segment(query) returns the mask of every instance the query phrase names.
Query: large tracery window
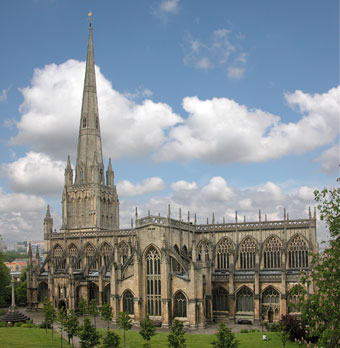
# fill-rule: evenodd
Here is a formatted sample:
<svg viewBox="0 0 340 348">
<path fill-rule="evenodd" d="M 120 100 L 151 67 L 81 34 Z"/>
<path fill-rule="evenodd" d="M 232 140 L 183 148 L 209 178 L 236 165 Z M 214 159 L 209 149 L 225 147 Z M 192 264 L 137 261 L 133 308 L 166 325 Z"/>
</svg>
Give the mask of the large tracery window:
<svg viewBox="0 0 340 348">
<path fill-rule="evenodd" d="M 214 288 L 212 292 L 213 300 L 213 310 L 216 311 L 228 311 L 228 293 L 226 289 L 220 286 L 219 287 L 215 289 Z"/>
<path fill-rule="evenodd" d="M 268 240 L 265 245 L 263 257 L 264 259 L 264 268 L 280 268 L 281 266 L 281 249 L 282 245 L 280 241 L 277 237 L 273 236 L 268 239 Z"/>
<path fill-rule="evenodd" d="M 263 292 L 262 297 L 262 314 L 264 314 L 266 319 L 270 322 L 279 318 L 280 304 L 279 298 L 280 296 L 278 291 L 272 287 L 270 286 Z"/>
<path fill-rule="evenodd" d="M 293 294 L 290 291 L 288 294 L 288 313 L 299 313 L 299 309 L 297 307 L 297 303 L 298 303 L 301 296 L 301 293 Z"/>
<path fill-rule="evenodd" d="M 244 286 L 237 294 L 237 312 L 253 312 L 254 310 L 254 297 L 253 293 L 248 287 Z"/>
<path fill-rule="evenodd" d="M 74 269 L 79 270 L 81 267 L 81 261 L 79 257 L 78 259 L 78 249 L 73 243 L 69 248 L 70 259 L 70 263 L 71 263 Z"/>
<path fill-rule="evenodd" d="M 108 243 L 104 243 L 102 247 L 102 251 L 104 264 L 106 269 L 108 269 L 109 265 L 110 265 L 110 261 L 113 249 L 112 248 Z"/>
<path fill-rule="evenodd" d="M 161 316 L 161 288 L 160 265 L 160 256 L 155 248 L 151 247 L 146 255 L 146 277 L 147 311 L 148 314 L 154 316 Z"/>
<path fill-rule="evenodd" d="M 120 251 L 121 263 L 123 264 L 127 261 L 129 252 L 129 248 L 127 243 L 125 242 L 121 242 L 120 247 L 119 245 Z"/>
<path fill-rule="evenodd" d="M 130 293 L 132 292 L 128 290 L 124 292 L 123 297 L 123 311 L 129 314 L 134 314 L 134 298 L 132 293 Z"/>
<path fill-rule="evenodd" d="M 232 244 L 229 240 L 224 238 L 218 245 L 217 250 L 216 260 L 217 262 L 217 269 L 229 269 L 230 265 L 230 256 L 232 252 Z"/>
<path fill-rule="evenodd" d="M 39 284 L 38 291 L 38 302 L 42 303 L 43 302 L 46 300 L 48 300 L 48 284 L 47 286 L 46 282 L 43 282 Z"/>
<path fill-rule="evenodd" d="M 59 244 L 55 246 L 54 251 L 54 265 L 55 269 L 65 269 L 66 263 L 66 259 L 65 261 L 63 254 L 63 250 L 62 248 Z"/>
<path fill-rule="evenodd" d="M 209 259 L 209 246 L 207 241 L 203 241 L 199 244 L 198 249 L 198 261 L 208 261 Z"/>
<path fill-rule="evenodd" d="M 175 295 L 174 300 L 174 316 L 177 317 L 187 317 L 187 301 L 185 296 L 182 292 L 179 292 Z"/>
<path fill-rule="evenodd" d="M 243 269 L 251 269 L 255 268 L 255 261 L 256 247 L 256 243 L 254 239 L 249 237 L 247 237 L 242 243 L 240 247 L 240 268 Z"/>
<path fill-rule="evenodd" d="M 305 241 L 300 235 L 296 235 L 292 241 L 290 243 L 288 249 L 288 256 L 289 268 L 301 268 L 308 267 L 308 249 L 307 245 Z"/>
<path fill-rule="evenodd" d="M 85 251 L 86 255 L 86 262 L 89 268 L 89 270 L 98 270 L 98 258 L 96 257 L 96 253 L 95 249 L 92 244 L 88 244 Z"/>
</svg>

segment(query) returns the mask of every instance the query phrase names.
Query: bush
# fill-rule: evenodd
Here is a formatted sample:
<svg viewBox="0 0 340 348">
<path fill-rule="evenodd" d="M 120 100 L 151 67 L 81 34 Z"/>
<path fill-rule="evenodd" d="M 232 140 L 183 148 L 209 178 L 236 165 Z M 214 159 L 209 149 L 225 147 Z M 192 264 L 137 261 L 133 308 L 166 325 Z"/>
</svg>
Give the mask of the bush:
<svg viewBox="0 0 340 348">
<path fill-rule="evenodd" d="M 4 309 L 0 309 L 0 316 L 4 316 L 2 315 L 6 314 L 6 310 Z"/>
<path fill-rule="evenodd" d="M 253 333 L 254 332 L 259 332 L 261 331 L 257 329 L 253 329 L 249 331 Z"/>
<path fill-rule="evenodd" d="M 25 323 L 20 322 L 16 322 L 15 324 L 14 322 L 14 327 L 20 327 Z"/>
<path fill-rule="evenodd" d="M 246 329 L 242 329 L 241 328 L 240 333 L 247 333 L 250 332 Z"/>
<path fill-rule="evenodd" d="M 289 333 L 289 339 L 294 342 L 296 338 L 297 339 L 301 339 L 306 337 L 306 335 L 305 330 L 301 321 L 296 317 L 289 315 L 282 315 L 281 321 L 280 321 L 283 325 L 286 332 Z"/>
<path fill-rule="evenodd" d="M 44 321 L 40 323 L 39 327 L 44 329 L 48 328 L 46 329 L 49 329 L 51 328 L 51 324 L 47 322 Z"/>
<path fill-rule="evenodd" d="M 7 327 L 7 323 L 5 322 L 0 322 L 0 327 Z"/>
<path fill-rule="evenodd" d="M 271 331 L 271 324 L 268 322 L 264 322 L 264 325 L 267 331 Z"/>
</svg>

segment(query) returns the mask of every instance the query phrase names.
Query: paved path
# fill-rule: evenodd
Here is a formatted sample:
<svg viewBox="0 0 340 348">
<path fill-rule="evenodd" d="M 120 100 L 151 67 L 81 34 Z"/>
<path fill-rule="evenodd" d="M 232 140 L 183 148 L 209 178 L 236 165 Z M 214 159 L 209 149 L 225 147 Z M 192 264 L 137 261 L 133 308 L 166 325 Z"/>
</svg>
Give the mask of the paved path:
<svg viewBox="0 0 340 348">
<path fill-rule="evenodd" d="M 218 328 L 218 324 L 212 323 L 214 324 L 208 324 L 205 329 L 185 329 L 186 333 L 191 334 L 213 334 L 217 332 Z M 229 322 L 225 325 L 233 330 L 231 332 L 240 332 L 241 329 L 249 329 L 247 330 L 256 329 L 261 330 L 261 327 L 257 325 L 244 325 L 236 324 L 233 322 Z M 31 312 L 24 310 L 26 309 L 21 309 L 22 312 L 32 319 L 34 324 L 40 324 L 44 319 L 42 311 L 37 311 Z M 107 328 L 107 322 L 103 321 L 98 316 L 96 319 L 96 328 Z M 74 346 L 79 348 L 79 338 L 74 336 Z M 163 328 L 157 328 L 157 332 L 165 332 L 165 333 L 169 332 L 169 329 Z M 118 325 L 114 324 L 110 324 L 110 329 L 119 329 Z M 135 331 L 139 331 L 140 329 L 139 327 L 133 326 L 131 330 Z M 83 317 L 79 317 L 80 324 L 84 323 L 83 322 Z M 58 326 L 54 324 L 54 329 L 59 332 Z M 90 317 L 92 324 L 93 322 L 92 316 Z"/>
</svg>

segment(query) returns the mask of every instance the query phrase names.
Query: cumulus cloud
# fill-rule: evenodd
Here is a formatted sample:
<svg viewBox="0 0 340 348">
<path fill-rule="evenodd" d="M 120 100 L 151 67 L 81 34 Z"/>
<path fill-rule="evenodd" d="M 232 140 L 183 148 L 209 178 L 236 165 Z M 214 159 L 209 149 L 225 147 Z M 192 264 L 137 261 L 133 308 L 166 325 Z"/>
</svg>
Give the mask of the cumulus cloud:
<svg viewBox="0 0 340 348">
<path fill-rule="evenodd" d="M 160 148 L 155 157 L 160 161 L 179 160 L 184 161 L 198 159 L 208 162 L 220 163 L 241 162 L 260 162 L 278 158 L 285 155 L 294 154 L 298 155 L 334 141 L 339 131 L 338 126 L 339 95 L 340 87 L 330 89 L 327 93 L 313 95 L 300 91 L 284 94 L 288 105 L 302 115 L 301 119 L 296 122 L 284 123 L 279 116 L 257 109 L 252 109 L 226 98 L 214 98 L 210 100 L 201 100 L 197 97 L 187 97 L 183 99 L 183 109 L 189 113 L 189 117 L 180 125 L 171 129 L 169 138 L 166 144 Z"/>
<path fill-rule="evenodd" d="M 226 71 L 228 77 L 232 79 L 239 79 L 243 77 L 245 71 L 244 67 L 247 61 L 247 54 L 243 52 L 240 46 L 240 38 L 231 31 L 225 28 L 221 28 L 213 32 L 210 39 L 205 41 L 197 38 L 192 38 L 191 35 L 188 36 L 184 45 L 184 56 L 183 60 L 184 64 L 199 69 L 204 69 L 221 68 Z"/>
<path fill-rule="evenodd" d="M 7 90 L 5 89 L 3 89 L 0 95 L 0 103 L 6 102 L 8 97 L 7 92 Z"/>
<path fill-rule="evenodd" d="M 79 62 L 73 59 L 59 65 L 54 64 L 48 65 L 41 69 L 35 69 L 31 85 L 21 90 L 24 100 L 20 108 L 22 115 L 20 120 L 17 124 L 18 133 L 12 140 L 12 144 L 16 144 L 30 146 L 33 152 L 42 152 L 55 159 L 66 159 L 67 154 L 71 154 L 74 159 L 79 125 L 81 104 L 85 66 L 84 62 Z M 98 98 L 104 155 L 108 157 L 117 158 L 132 156 L 144 156 L 160 147 L 165 139 L 167 130 L 183 119 L 174 113 L 169 105 L 162 103 L 155 103 L 150 100 L 144 100 L 140 105 L 114 90 L 110 82 L 101 74 L 100 69 L 96 67 Z"/>
<path fill-rule="evenodd" d="M 323 152 L 319 158 L 316 160 L 320 162 L 322 171 L 327 174 L 334 173 L 337 169 L 339 172 L 340 160 L 340 150 L 339 143 L 337 143 L 337 144 Z"/>
<path fill-rule="evenodd" d="M 162 12 L 175 14 L 176 13 L 179 11 L 179 0 L 163 0 L 160 5 L 159 8 L 160 11 Z"/>
<path fill-rule="evenodd" d="M 43 229 L 42 224 L 47 204 L 44 199 L 35 195 L 30 195 L 15 193 L 5 193 L 1 187 L 0 189 L 0 226 L 1 234 L 5 242 L 12 242 L 20 240 L 41 239 L 43 235 Z"/>
<path fill-rule="evenodd" d="M 26 154 L 27 155 L 13 162 L 2 166 L 3 173 L 7 176 L 9 183 L 9 187 L 14 191 L 35 194 L 50 195 L 61 194 L 63 185 L 64 170 L 67 162 L 59 161 L 54 161 L 48 156 L 42 153 L 30 152 Z"/>
<path fill-rule="evenodd" d="M 145 178 L 141 183 L 134 184 L 127 180 L 124 180 L 117 183 L 117 191 L 120 196 L 135 196 L 158 192 L 164 190 L 166 186 L 162 178 L 157 177 Z"/>
</svg>

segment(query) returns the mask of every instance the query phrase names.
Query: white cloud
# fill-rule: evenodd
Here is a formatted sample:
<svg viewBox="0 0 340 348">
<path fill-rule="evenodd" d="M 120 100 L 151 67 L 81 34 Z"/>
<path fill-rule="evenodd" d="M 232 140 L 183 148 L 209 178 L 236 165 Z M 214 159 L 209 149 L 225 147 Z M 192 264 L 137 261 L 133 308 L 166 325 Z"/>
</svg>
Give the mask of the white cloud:
<svg viewBox="0 0 340 348">
<path fill-rule="evenodd" d="M 7 92 L 7 90 L 5 89 L 3 89 L 0 95 L 0 103 L 6 102 L 8 97 Z"/>
<path fill-rule="evenodd" d="M 230 66 L 227 70 L 227 74 L 229 78 L 238 79 L 242 78 L 245 71 L 245 69 L 243 68 L 238 67 L 234 67 Z"/>
<path fill-rule="evenodd" d="M 162 178 L 157 177 L 145 178 L 141 183 L 134 184 L 127 180 L 124 180 L 117 183 L 117 189 L 118 195 L 123 196 L 135 196 L 158 192 L 164 190 L 166 186 Z"/>
<path fill-rule="evenodd" d="M 153 93 L 150 89 L 146 88 L 142 87 L 144 86 L 140 86 L 133 92 L 134 93 L 126 92 L 122 94 L 128 98 L 128 99 L 132 99 L 135 100 L 139 98 L 148 98 L 152 97 Z"/>
<path fill-rule="evenodd" d="M 188 190 L 186 191 L 196 190 L 198 187 L 195 181 L 191 182 L 189 182 L 184 180 L 180 180 L 171 184 L 171 187 L 173 191 L 179 191 Z"/>
<path fill-rule="evenodd" d="M 179 0 L 163 0 L 160 5 L 159 10 L 162 12 L 175 14 L 178 13 L 179 9 Z"/>
<path fill-rule="evenodd" d="M 340 161 L 340 152 L 339 143 L 337 143 L 337 144 L 323 152 L 319 158 L 317 159 L 321 164 L 321 170 L 325 173 L 329 174 L 334 172 L 339 171 Z"/>
<path fill-rule="evenodd" d="M 162 146 L 155 156 L 158 160 L 165 161 L 173 160 L 186 161 L 196 159 L 214 163 L 247 162 L 259 162 L 277 158 L 286 155 L 294 154 L 298 155 L 334 141 L 339 131 L 338 126 L 339 94 L 340 86 L 322 94 L 309 94 L 298 91 L 284 95 L 289 106 L 296 109 L 303 117 L 296 122 L 282 123 L 280 117 L 258 109 L 251 109 L 232 100 L 225 98 L 215 98 L 203 101 L 196 97 L 187 97 L 183 99 L 183 108 L 189 113 L 189 117 L 180 125 L 171 129 L 168 142 Z"/>
<path fill-rule="evenodd" d="M 60 65 L 52 64 L 40 69 L 36 69 L 30 86 L 21 90 L 24 100 L 20 108 L 22 115 L 20 120 L 17 124 L 18 132 L 17 136 L 12 139 L 12 144 L 16 144 L 30 146 L 33 152 L 42 152 L 54 159 L 66 160 L 67 154 L 71 154 L 74 160 L 79 124 L 85 66 L 83 62 L 70 60 Z M 100 118 L 104 155 L 113 159 L 131 156 L 144 156 L 160 147 L 165 140 L 167 130 L 182 120 L 179 116 L 174 113 L 168 104 L 156 103 L 150 100 L 144 100 L 141 104 L 137 104 L 113 89 L 111 84 L 101 73 L 98 67 L 96 73 Z"/>
<path fill-rule="evenodd" d="M 241 50 L 238 37 L 234 35 L 232 31 L 225 28 L 221 28 L 212 32 L 211 39 L 204 42 L 199 39 L 189 36 L 184 46 L 185 52 L 183 61 L 185 65 L 192 66 L 198 69 L 218 68 L 219 67 L 224 69 L 227 68 L 227 75 L 229 78 L 238 79 L 242 78 L 245 71 L 244 65 L 247 63 L 247 54 Z"/>
<path fill-rule="evenodd" d="M 30 152 L 26 154 L 27 155 L 13 162 L 2 166 L 3 173 L 7 176 L 9 183 L 9 187 L 16 192 L 21 192 L 35 194 L 50 195 L 54 195 L 56 194 L 61 195 L 63 184 L 64 170 L 67 162 L 59 161 L 54 161 L 48 156 L 42 153 Z"/>
<path fill-rule="evenodd" d="M 0 228 L 1 234 L 5 242 L 11 242 L 20 240 L 41 239 L 43 235 L 43 229 L 42 224 L 47 204 L 43 198 L 33 195 L 20 194 L 16 193 L 6 193 L 0 187 Z"/>
</svg>

